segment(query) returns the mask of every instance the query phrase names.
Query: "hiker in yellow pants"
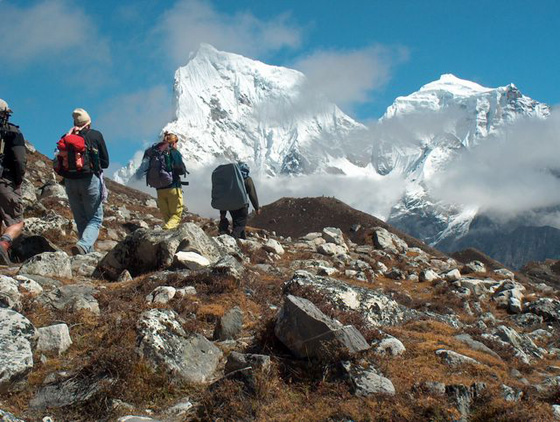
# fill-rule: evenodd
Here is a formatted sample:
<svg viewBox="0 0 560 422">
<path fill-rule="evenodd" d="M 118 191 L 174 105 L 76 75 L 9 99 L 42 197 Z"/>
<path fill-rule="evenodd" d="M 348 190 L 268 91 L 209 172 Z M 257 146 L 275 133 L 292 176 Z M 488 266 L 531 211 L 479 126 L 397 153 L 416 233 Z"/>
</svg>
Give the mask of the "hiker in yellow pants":
<svg viewBox="0 0 560 422">
<path fill-rule="evenodd" d="M 164 221 L 166 222 L 162 229 L 175 229 L 181 222 L 183 207 L 183 198 L 182 187 L 175 188 L 159 189 L 157 191 L 157 201 L 158 207 L 163 216 Z"/>
</svg>

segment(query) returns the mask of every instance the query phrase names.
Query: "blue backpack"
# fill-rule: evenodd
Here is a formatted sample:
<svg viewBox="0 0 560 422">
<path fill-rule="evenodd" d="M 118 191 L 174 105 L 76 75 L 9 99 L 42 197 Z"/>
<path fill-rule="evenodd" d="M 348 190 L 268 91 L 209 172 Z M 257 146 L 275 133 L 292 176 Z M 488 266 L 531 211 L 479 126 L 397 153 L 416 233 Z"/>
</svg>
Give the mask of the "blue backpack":
<svg viewBox="0 0 560 422">
<path fill-rule="evenodd" d="M 170 185 L 173 181 L 173 175 L 169 151 L 166 144 L 162 143 L 158 143 L 153 145 L 145 151 L 143 161 L 147 168 L 145 171 L 146 177 L 146 184 L 151 187 L 158 189 L 164 188 Z"/>
</svg>

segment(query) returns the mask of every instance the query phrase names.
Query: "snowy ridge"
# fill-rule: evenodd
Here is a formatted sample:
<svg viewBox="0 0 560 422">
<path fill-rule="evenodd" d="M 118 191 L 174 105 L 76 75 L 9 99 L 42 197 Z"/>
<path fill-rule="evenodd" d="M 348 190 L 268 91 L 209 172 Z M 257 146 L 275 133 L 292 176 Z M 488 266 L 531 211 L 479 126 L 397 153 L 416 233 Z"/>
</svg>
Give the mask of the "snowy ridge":
<svg viewBox="0 0 560 422">
<path fill-rule="evenodd" d="M 176 106 L 176 119 L 162 129 L 179 134 L 179 147 L 188 161 L 188 167 L 193 168 L 214 165 L 215 161 L 247 160 L 255 171 L 270 175 L 285 174 L 307 174 L 315 172 L 329 172 L 346 173 L 345 168 L 352 172 L 359 166 L 347 160 L 342 168 L 337 166 L 341 159 L 348 159 L 347 151 L 353 149 L 344 142 L 350 135 L 365 130 L 364 126 L 344 114 L 337 106 L 322 99 L 318 95 L 306 92 L 306 83 L 304 74 L 291 69 L 269 65 L 234 54 L 221 52 L 208 45 L 202 44 L 198 51 L 191 55 L 187 64 L 176 71 L 174 87 Z M 138 167 L 138 159 L 117 173 L 117 179 L 125 183 Z"/>
</svg>

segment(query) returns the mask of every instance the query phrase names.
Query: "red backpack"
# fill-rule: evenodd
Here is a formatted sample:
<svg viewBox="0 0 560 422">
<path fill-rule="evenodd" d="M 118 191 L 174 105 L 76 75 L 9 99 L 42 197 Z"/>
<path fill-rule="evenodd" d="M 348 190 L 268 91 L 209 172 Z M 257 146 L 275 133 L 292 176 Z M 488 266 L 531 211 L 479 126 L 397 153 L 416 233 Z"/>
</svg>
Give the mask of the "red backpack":
<svg viewBox="0 0 560 422">
<path fill-rule="evenodd" d="M 98 155 L 97 150 L 90 148 L 83 136 L 75 134 L 66 134 L 57 143 L 56 155 L 53 161 L 53 167 L 55 172 L 63 177 L 69 174 L 84 173 L 89 173 L 99 171 L 99 161 L 95 166 L 95 157 L 98 161 Z"/>
</svg>

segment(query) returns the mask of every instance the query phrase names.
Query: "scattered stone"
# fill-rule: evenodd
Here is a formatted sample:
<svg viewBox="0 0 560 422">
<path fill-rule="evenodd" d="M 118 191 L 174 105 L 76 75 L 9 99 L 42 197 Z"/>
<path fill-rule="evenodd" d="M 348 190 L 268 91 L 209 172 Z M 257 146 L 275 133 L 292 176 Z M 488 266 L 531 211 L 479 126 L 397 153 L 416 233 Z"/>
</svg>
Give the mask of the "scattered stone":
<svg viewBox="0 0 560 422">
<path fill-rule="evenodd" d="M 486 272 L 486 268 L 484 264 L 480 261 L 476 260 L 470 262 L 465 265 L 465 269 L 469 272 L 474 273 L 484 273 Z"/>
<path fill-rule="evenodd" d="M 175 254 L 174 258 L 175 264 L 181 267 L 189 269 L 194 271 L 203 269 L 209 267 L 211 264 L 209 260 L 203 256 L 197 253 L 193 252 L 186 252 L 182 251 Z"/>
<path fill-rule="evenodd" d="M 12 310 L 0 308 L 0 387 L 0 394 L 12 391 L 16 391 L 23 387 L 27 374 L 33 369 L 33 355 L 32 350 L 36 342 L 36 330 L 29 320 L 22 315 Z"/>
<path fill-rule="evenodd" d="M 443 349 L 439 349 L 434 353 L 446 364 L 453 367 L 460 366 L 464 364 L 481 364 L 474 359 L 469 357 L 450 350 Z"/>
<path fill-rule="evenodd" d="M 408 245 L 401 239 L 397 236 L 391 233 L 387 230 L 380 227 L 374 228 L 373 238 L 374 246 L 379 249 L 396 254 L 397 253 L 404 253 L 408 249 Z"/>
<path fill-rule="evenodd" d="M 419 281 L 422 282 L 431 282 L 436 280 L 440 278 L 438 274 L 434 271 L 431 269 L 426 269 L 421 272 L 419 276 Z"/>
<path fill-rule="evenodd" d="M 356 396 L 365 397 L 375 394 L 380 394 L 395 395 L 395 389 L 393 383 L 382 375 L 376 370 L 372 368 L 365 369 L 347 362 L 342 364 L 353 390 L 353 392 Z"/>
<path fill-rule="evenodd" d="M 195 287 L 191 286 L 185 286 L 187 287 L 180 288 L 176 290 L 176 292 L 175 296 L 179 298 L 183 298 L 189 296 L 193 296 L 197 294 Z"/>
<path fill-rule="evenodd" d="M 333 243 L 347 249 L 346 243 L 344 239 L 343 232 L 339 228 L 329 227 L 325 227 L 322 232 L 322 236 L 326 241 L 328 243 Z"/>
<path fill-rule="evenodd" d="M 223 353 L 214 345 L 204 337 L 199 334 L 185 332 L 181 325 L 180 318 L 174 311 L 161 309 L 153 309 L 143 313 L 137 325 L 137 350 L 140 356 L 156 369 L 160 368 L 174 375 L 177 379 L 193 383 L 203 383 L 208 382 L 215 372 Z"/>
<path fill-rule="evenodd" d="M 70 257 L 65 252 L 59 251 L 57 252 L 44 252 L 29 259 L 22 264 L 18 273 L 24 275 L 34 275 L 32 274 L 48 277 L 72 278 L 72 270 Z"/>
<path fill-rule="evenodd" d="M 241 257 L 242 255 L 241 249 L 239 247 L 235 238 L 226 234 L 224 234 L 214 238 L 218 245 L 228 254 L 237 257 Z"/>
<path fill-rule="evenodd" d="M 90 312 L 94 315 L 99 316 L 100 314 L 99 304 L 93 295 L 97 293 L 97 291 L 93 286 L 86 284 L 77 284 L 73 285 L 67 285 L 59 287 L 50 292 L 44 294 L 37 299 L 39 303 L 53 308 L 60 311 L 64 310 L 77 312 L 82 311 Z"/>
<path fill-rule="evenodd" d="M 469 334 L 460 334 L 455 336 L 456 339 L 469 346 L 473 350 L 480 351 L 486 353 L 499 359 L 501 359 L 498 354 L 481 342 L 473 339 Z"/>
<path fill-rule="evenodd" d="M 340 357 L 354 354 L 368 349 L 369 346 L 363 337 L 354 326 L 344 326 L 336 320 L 330 319 L 325 315 L 312 303 L 306 299 L 288 295 L 285 299 L 284 304 L 277 318 L 275 329 L 276 337 L 286 345 L 298 358 L 317 358 L 324 361 L 331 361 Z"/>
<path fill-rule="evenodd" d="M 83 255 L 78 255 L 71 257 L 71 263 L 72 273 L 77 276 L 91 277 L 96 267 L 105 254 L 98 252 L 93 252 Z"/>
<path fill-rule="evenodd" d="M 547 321 L 551 322 L 560 323 L 560 301 L 555 299 L 547 298 L 541 298 L 527 305 L 527 312 L 531 312 L 537 315 L 541 316 Z"/>
<path fill-rule="evenodd" d="M 22 307 L 21 298 L 21 294 L 18 287 L 19 287 L 18 282 L 14 279 L 10 277 L 4 275 L 0 275 L 0 307 L 5 308 L 11 309 L 15 311 L 21 311 Z"/>
<path fill-rule="evenodd" d="M 443 274 L 443 278 L 448 281 L 451 282 L 457 281 L 461 279 L 461 274 L 459 270 L 458 269 L 454 269 L 452 270 L 447 272 Z"/>
<path fill-rule="evenodd" d="M 510 387 L 504 384 L 502 384 L 501 388 L 501 392 L 502 396 L 506 401 L 511 402 L 517 402 L 522 398 L 523 394 L 523 392 L 518 390 L 517 391 Z"/>
<path fill-rule="evenodd" d="M 317 252 L 322 254 L 325 255 L 330 256 L 345 255 L 347 251 L 346 249 L 341 246 L 337 245 L 333 243 L 326 243 L 319 245 L 317 248 Z"/>
<path fill-rule="evenodd" d="M 241 332 L 243 324 L 243 313 L 241 309 L 236 306 L 219 319 L 214 332 L 214 340 L 218 340 L 223 341 L 237 338 Z"/>
<path fill-rule="evenodd" d="M 393 337 L 388 337 L 390 338 L 383 339 L 378 345 L 376 349 L 375 348 L 376 353 L 384 355 L 384 354 L 388 354 L 394 357 L 402 355 L 406 350 L 406 349 L 402 342 L 398 339 Z"/>
<path fill-rule="evenodd" d="M 146 296 L 146 300 L 148 303 L 152 303 L 165 304 L 172 300 L 176 293 L 176 288 L 169 286 L 159 286 L 153 290 L 150 294 Z"/>
<path fill-rule="evenodd" d="M 39 296 L 43 293 L 44 289 L 39 283 L 32 279 L 21 275 L 16 275 L 15 279 L 18 283 L 18 287 L 20 291 L 23 295 L 27 295 L 30 297 L 34 298 Z"/>
<path fill-rule="evenodd" d="M 46 327 L 38 328 L 38 337 L 37 350 L 41 352 L 52 354 L 61 355 L 71 346 L 72 342 L 70 335 L 68 326 L 64 323 Z"/>
<path fill-rule="evenodd" d="M 225 366 L 225 373 L 226 375 L 236 371 L 249 368 L 253 371 L 259 370 L 262 371 L 268 371 L 271 367 L 271 361 L 270 356 L 257 354 L 244 354 L 233 351 L 228 357 L 227 362 Z"/>
<path fill-rule="evenodd" d="M 285 253 L 284 249 L 281 244 L 277 241 L 273 239 L 268 239 L 266 243 L 263 245 L 263 249 L 268 252 L 270 252 L 278 255 L 282 255 Z"/>
<path fill-rule="evenodd" d="M 129 271 L 125 269 L 121 273 L 118 277 L 117 280 L 117 282 L 127 282 L 133 280 L 133 278 Z"/>
</svg>

